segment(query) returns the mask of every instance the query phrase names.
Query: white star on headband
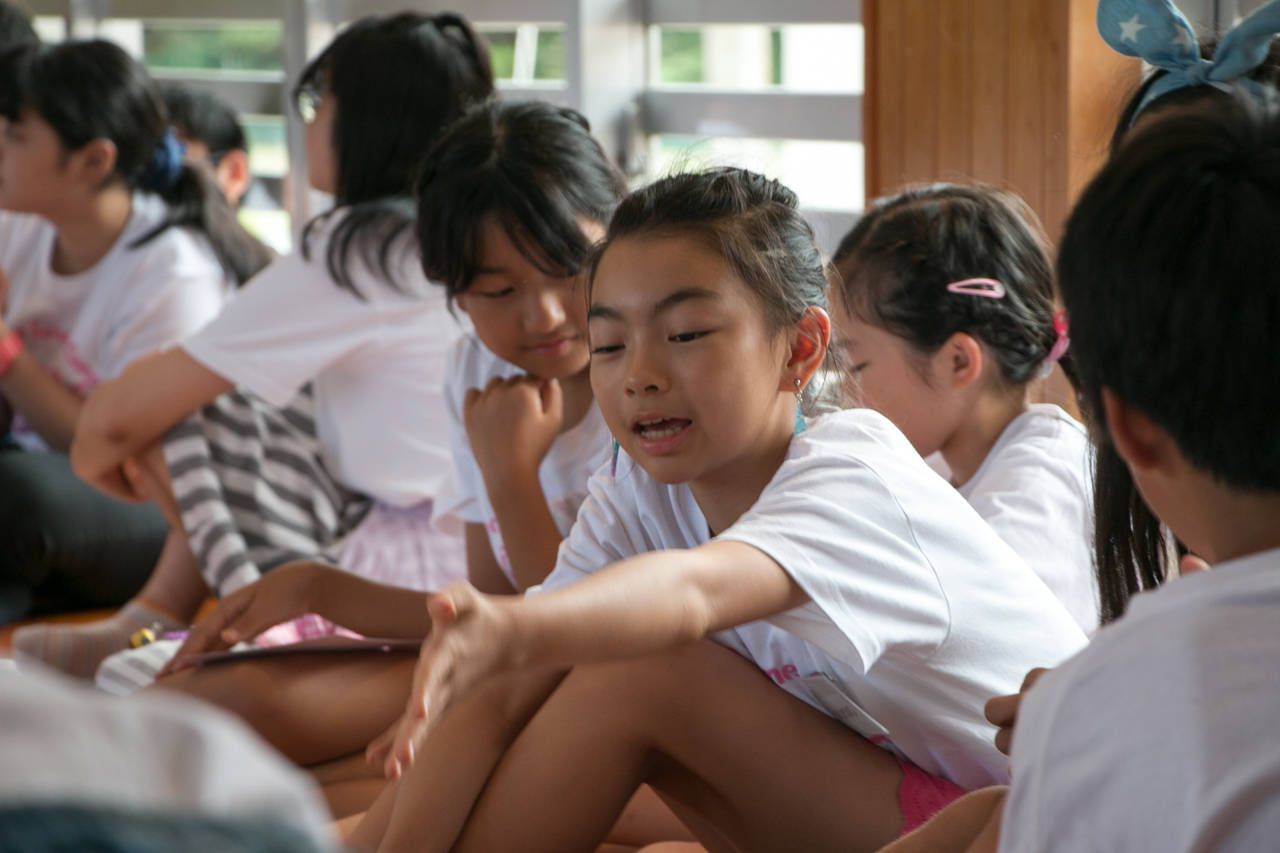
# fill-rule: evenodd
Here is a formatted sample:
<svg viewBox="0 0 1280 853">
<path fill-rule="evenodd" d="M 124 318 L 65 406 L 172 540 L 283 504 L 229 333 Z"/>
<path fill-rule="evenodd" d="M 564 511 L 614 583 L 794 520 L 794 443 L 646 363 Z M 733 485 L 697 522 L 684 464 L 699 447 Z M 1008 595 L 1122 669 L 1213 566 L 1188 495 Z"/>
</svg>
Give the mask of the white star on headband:
<svg viewBox="0 0 1280 853">
<path fill-rule="evenodd" d="M 1177 35 L 1170 41 L 1170 45 L 1179 45 L 1190 51 L 1193 47 L 1193 41 L 1192 34 L 1184 27 L 1180 26 L 1176 26 Z"/>
<path fill-rule="evenodd" d="M 1128 22 L 1119 22 L 1122 29 L 1121 41 L 1130 41 L 1136 44 L 1138 32 L 1148 26 L 1139 22 L 1139 17 L 1136 13 Z"/>
</svg>

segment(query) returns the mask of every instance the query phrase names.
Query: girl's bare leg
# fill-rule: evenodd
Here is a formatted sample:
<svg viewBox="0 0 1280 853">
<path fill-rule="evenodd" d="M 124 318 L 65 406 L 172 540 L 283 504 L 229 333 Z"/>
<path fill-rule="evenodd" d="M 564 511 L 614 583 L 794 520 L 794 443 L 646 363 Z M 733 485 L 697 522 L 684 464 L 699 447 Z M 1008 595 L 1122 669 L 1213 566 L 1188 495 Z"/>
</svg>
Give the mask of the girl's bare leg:
<svg viewBox="0 0 1280 853">
<path fill-rule="evenodd" d="M 727 843 L 740 853 L 793 849 L 813 852 L 875 850 L 897 837 L 902 821 L 897 792 L 903 774 L 892 756 L 775 686 L 751 663 L 707 640 L 676 653 L 575 669 L 514 742 L 489 780 L 455 848 L 463 853 L 488 850 L 590 853 L 604 838 L 636 788 L 647 781 L 663 796 L 702 820 L 689 826 L 712 851 Z M 383 850 L 408 850 L 416 847 L 384 845 Z M 714 828 L 714 837 L 704 837 L 705 823 Z"/>
<path fill-rule="evenodd" d="M 138 475 L 139 488 L 155 501 L 169 523 L 170 532 L 152 574 L 138 595 L 108 619 L 81 625 L 40 624 L 22 628 L 14 637 L 15 651 L 24 658 L 33 659 L 78 677 L 91 678 L 106 657 L 129 647 L 130 638 L 139 630 L 158 626 L 163 631 L 179 630 L 190 624 L 209 592 L 187 540 L 172 490 L 161 449 L 157 445 L 144 456 Z"/>
<path fill-rule="evenodd" d="M 175 690 L 202 698 L 241 717 L 272 745 L 296 763 L 307 767 L 363 752 L 367 745 L 399 718 L 407 703 L 417 656 L 412 654 L 352 654 L 317 656 L 294 655 L 185 669 L 157 683 L 154 689 Z"/>
</svg>

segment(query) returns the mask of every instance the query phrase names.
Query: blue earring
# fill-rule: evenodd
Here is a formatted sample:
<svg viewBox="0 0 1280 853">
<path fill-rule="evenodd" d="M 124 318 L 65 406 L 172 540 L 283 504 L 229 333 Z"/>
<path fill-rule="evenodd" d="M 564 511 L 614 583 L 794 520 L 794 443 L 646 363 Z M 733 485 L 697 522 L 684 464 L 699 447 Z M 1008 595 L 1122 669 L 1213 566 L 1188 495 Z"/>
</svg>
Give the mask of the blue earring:
<svg viewBox="0 0 1280 853">
<path fill-rule="evenodd" d="M 616 478 L 616 473 L 618 458 L 620 447 L 619 443 L 615 440 L 613 443 L 612 459 L 611 466 L 611 477 Z"/>
<path fill-rule="evenodd" d="M 795 414 L 794 430 L 792 434 L 798 434 L 806 430 L 807 426 L 804 419 L 801 407 L 802 387 L 800 380 L 795 380 L 797 400 Z"/>
</svg>

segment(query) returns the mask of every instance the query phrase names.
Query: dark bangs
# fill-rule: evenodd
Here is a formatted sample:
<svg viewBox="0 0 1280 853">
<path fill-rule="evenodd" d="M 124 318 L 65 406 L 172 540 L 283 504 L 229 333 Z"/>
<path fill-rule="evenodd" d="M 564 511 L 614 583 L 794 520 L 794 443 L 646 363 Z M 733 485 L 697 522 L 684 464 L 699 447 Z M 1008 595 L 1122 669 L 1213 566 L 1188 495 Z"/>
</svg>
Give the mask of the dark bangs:
<svg viewBox="0 0 1280 853">
<path fill-rule="evenodd" d="M 476 108 L 453 126 L 427 156 L 418 184 L 417 227 L 425 275 L 444 286 L 450 299 L 465 291 L 481 268 L 482 234 L 486 220 L 495 219 L 528 261 L 547 275 L 563 276 L 577 274 L 592 247 L 580 224 L 582 220 L 606 225 L 626 185 L 589 131 L 588 122 L 575 111 L 538 101 L 493 101 Z"/>
</svg>

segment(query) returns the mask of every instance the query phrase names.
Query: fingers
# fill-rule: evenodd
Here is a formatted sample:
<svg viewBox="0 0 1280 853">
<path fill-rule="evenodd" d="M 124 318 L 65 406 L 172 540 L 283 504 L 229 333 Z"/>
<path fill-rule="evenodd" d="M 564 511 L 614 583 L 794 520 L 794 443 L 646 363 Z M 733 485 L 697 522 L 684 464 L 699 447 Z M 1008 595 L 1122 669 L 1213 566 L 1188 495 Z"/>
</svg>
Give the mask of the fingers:
<svg viewBox="0 0 1280 853">
<path fill-rule="evenodd" d="M 1180 575 L 1185 576 L 1210 569 L 1210 565 L 1204 560 L 1192 554 L 1186 554 L 1181 557 L 1180 562 Z"/>
<path fill-rule="evenodd" d="M 1010 755 L 1011 753 L 1014 730 L 1012 726 L 999 729 L 995 737 L 994 742 L 997 749 L 1003 754 Z"/>
<path fill-rule="evenodd" d="M 249 607 L 253 598 L 253 589 L 250 587 L 223 600 L 214 611 L 192 628 L 187 638 L 173 659 L 172 658 L 162 671 L 167 675 L 194 665 L 187 659 L 195 655 L 225 650 L 234 645 L 235 641 L 227 642 L 225 635 L 226 626 L 240 618 Z"/>
<path fill-rule="evenodd" d="M 1024 693 L 1031 689 L 1038 680 L 1046 673 L 1050 671 L 1048 668 L 1034 668 L 1026 675 L 1020 692 Z"/>
<path fill-rule="evenodd" d="M 1011 726 L 1016 717 L 1022 694 L 1015 694 L 996 697 L 988 701 L 984 709 L 984 713 L 987 720 L 998 727 Z"/>
<path fill-rule="evenodd" d="M 560 415 L 563 410 L 563 392 L 557 379 L 551 379 L 541 383 L 539 390 L 542 413 Z"/>
<path fill-rule="evenodd" d="M 384 763 L 393 745 L 400 723 L 399 719 L 383 733 L 370 742 L 365 751 L 366 762 L 371 766 L 376 766 Z"/>
</svg>

